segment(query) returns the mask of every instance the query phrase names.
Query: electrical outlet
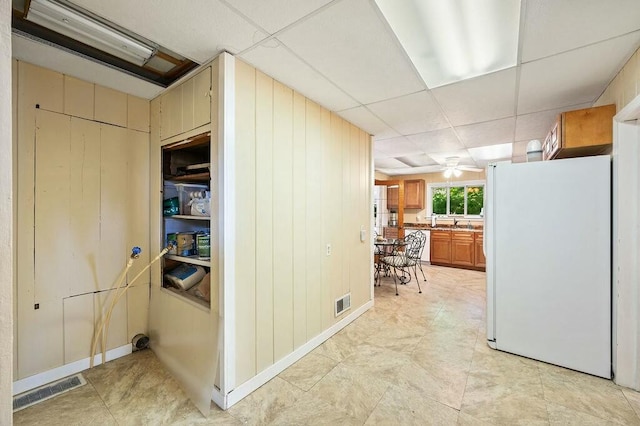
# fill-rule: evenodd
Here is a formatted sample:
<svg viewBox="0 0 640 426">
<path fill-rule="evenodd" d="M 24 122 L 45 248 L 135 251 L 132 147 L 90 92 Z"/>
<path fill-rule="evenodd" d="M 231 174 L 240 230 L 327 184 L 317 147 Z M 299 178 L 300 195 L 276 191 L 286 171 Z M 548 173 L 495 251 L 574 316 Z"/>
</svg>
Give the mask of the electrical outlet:
<svg viewBox="0 0 640 426">
<path fill-rule="evenodd" d="M 326 247 L 326 255 L 329 256 L 331 255 L 332 247 L 331 249 L 331 244 L 327 244 Z"/>
</svg>

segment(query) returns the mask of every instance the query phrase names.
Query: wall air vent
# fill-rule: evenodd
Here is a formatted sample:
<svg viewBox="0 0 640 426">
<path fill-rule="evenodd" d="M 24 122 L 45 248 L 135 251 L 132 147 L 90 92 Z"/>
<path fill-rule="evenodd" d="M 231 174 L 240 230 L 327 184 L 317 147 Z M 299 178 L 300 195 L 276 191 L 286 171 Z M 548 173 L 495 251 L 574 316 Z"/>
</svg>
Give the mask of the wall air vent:
<svg viewBox="0 0 640 426">
<path fill-rule="evenodd" d="M 350 309 L 351 305 L 350 298 L 350 293 L 349 293 L 335 300 L 335 316 L 337 317 L 347 310 Z"/>
</svg>

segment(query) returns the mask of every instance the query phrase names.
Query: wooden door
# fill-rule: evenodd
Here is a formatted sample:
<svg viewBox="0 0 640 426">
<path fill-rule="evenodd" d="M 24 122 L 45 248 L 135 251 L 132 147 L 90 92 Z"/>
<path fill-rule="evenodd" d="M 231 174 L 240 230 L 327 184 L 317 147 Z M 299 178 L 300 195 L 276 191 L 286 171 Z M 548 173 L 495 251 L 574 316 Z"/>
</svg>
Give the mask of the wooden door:
<svg viewBox="0 0 640 426">
<path fill-rule="evenodd" d="M 457 232 L 453 231 L 451 239 L 451 257 L 452 259 L 451 263 L 455 265 L 468 266 L 474 266 L 474 237 L 472 232 Z"/>
<path fill-rule="evenodd" d="M 430 246 L 430 260 L 432 264 L 451 264 L 451 233 L 448 231 L 431 231 Z"/>
</svg>

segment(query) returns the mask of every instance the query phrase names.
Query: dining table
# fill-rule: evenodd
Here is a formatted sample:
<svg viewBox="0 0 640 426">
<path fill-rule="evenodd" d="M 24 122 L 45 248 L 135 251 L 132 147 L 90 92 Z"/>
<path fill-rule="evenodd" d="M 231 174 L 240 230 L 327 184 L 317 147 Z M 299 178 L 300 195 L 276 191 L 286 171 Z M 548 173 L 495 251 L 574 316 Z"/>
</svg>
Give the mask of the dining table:
<svg viewBox="0 0 640 426">
<path fill-rule="evenodd" d="M 389 276 L 392 268 L 381 260 L 386 256 L 391 256 L 395 250 L 397 250 L 406 245 L 405 241 L 401 239 L 391 239 L 377 240 L 374 241 L 374 282 L 380 287 L 380 276 L 383 272 L 385 276 Z M 405 284 L 410 280 L 410 273 L 407 278 L 402 278 L 408 275 L 403 272 L 402 275 L 398 275 L 396 270 L 394 271 L 402 283 Z"/>
</svg>

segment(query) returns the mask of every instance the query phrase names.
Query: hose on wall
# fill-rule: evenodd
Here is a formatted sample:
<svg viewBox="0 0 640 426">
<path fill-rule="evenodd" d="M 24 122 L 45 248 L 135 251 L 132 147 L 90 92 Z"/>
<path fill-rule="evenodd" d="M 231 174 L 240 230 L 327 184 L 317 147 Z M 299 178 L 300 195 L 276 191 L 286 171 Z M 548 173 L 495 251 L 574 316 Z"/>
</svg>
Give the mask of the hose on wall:
<svg viewBox="0 0 640 426">
<path fill-rule="evenodd" d="M 101 353 L 102 364 L 105 364 L 106 345 L 110 321 L 112 313 L 117 303 L 137 279 L 141 276 L 157 261 L 166 254 L 173 246 L 171 243 L 166 247 L 152 260 L 132 279 L 128 281 L 126 285 L 122 286 L 121 285 L 125 278 L 127 273 L 132 266 L 135 260 L 138 259 L 142 250 L 138 247 L 134 247 L 125 267 L 117 279 L 115 286 L 116 289 L 112 298 L 110 306 L 103 318 L 95 334 L 91 349 L 90 358 L 90 368 L 94 367 L 94 359 L 98 341 L 101 341 Z"/>
</svg>

